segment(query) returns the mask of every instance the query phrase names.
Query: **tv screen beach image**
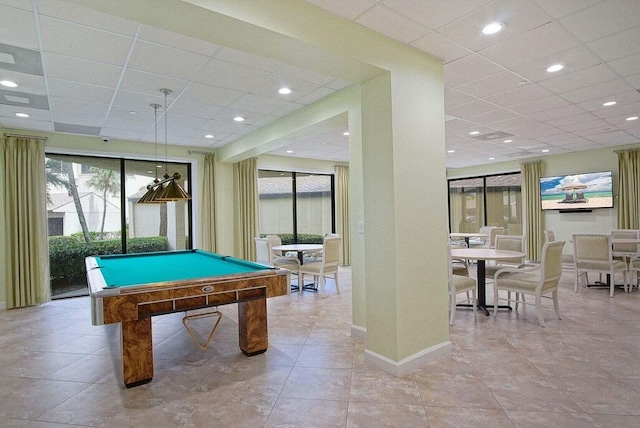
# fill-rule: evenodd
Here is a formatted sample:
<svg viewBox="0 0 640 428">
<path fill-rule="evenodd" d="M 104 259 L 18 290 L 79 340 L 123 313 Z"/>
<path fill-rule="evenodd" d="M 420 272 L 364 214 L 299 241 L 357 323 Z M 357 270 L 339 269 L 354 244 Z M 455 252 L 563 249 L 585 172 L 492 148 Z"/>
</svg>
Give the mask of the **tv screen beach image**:
<svg viewBox="0 0 640 428">
<path fill-rule="evenodd" d="M 612 176 L 611 172 L 599 172 L 595 173 L 589 173 L 548 177 L 541 178 L 540 182 L 541 200 L 541 210 L 587 209 L 600 208 L 609 208 L 613 206 Z"/>
</svg>

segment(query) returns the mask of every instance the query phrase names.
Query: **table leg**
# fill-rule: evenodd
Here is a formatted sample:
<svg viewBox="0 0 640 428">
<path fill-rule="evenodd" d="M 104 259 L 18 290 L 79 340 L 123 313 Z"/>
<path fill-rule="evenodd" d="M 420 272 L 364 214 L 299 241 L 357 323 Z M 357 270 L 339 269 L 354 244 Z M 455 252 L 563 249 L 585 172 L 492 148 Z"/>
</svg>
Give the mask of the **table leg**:
<svg viewBox="0 0 640 428">
<path fill-rule="evenodd" d="M 123 379 L 126 387 L 131 388 L 151 381 L 153 377 L 152 325 L 151 324 L 151 318 L 147 317 L 139 320 L 122 322 L 122 343 Z"/>
<path fill-rule="evenodd" d="M 477 261 L 477 274 L 478 296 L 478 309 L 484 312 L 488 317 L 489 312 L 486 308 L 486 291 L 485 264 L 485 260 L 481 259 Z"/>
<path fill-rule="evenodd" d="M 266 351 L 268 346 L 267 327 L 267 317 L 266 298 L 262 298 L 237 303 L 238 304 L 239 346 L 245 355 L 250 356 L 262 353 Z"/>
</svg>

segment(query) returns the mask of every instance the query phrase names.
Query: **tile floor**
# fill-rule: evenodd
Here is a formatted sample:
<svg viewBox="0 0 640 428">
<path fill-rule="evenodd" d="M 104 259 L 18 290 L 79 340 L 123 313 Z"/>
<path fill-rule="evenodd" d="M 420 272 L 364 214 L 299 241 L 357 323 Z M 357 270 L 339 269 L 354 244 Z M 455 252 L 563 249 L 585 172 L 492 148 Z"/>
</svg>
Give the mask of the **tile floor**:
<svg viewBox="0 0 640 428">
<path fill-rule="evenodd" d="M 342 270 L 343 293 L 323 298 L 309 292 L 269 300 L 270 349 L 264 354 L 247 359 L 238 350 L 235 306 L 220 307 L 225 315 L 211 347 L 203 352 L 196 348 L 183 328 L 180 313 L 154 318 L 155 377 L 151 383 L 127 390 L 121 382 L 119 325 L 91 326 L 88 297 L 54 301 L 40 307 L 0 312 L 0 426 L 5 427 L 245 427 L 462 427 L 639 427 L 640 419 L 640 292 L 620 293 L 609 299 L 607 289 L 582 289 L 575 295 L 572 290 L 572 271 L 564 272 L 560 301 L 564 319 L 556 321 L 549 301 L 545 310 L 546 328 L 538 327 L 534 311 L 500 312 L 497 318 L 481 316 L 475 321 L 470 311 L 461 310 L 451 333 L 454 354 L 400 379 L 364 365 L 364 342 L 350 338 L 351 314 L 350 271 Z"/>
</svg>

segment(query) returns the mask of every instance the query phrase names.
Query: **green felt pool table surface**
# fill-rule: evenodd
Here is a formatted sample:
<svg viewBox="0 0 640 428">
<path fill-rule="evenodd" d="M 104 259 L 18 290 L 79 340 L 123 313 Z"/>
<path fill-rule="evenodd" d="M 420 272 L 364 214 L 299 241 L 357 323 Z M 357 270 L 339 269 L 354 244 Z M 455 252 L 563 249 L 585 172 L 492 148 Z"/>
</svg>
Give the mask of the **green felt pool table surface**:
<svg viewBox="0 0 640 428">
<path fill-rule="evenodd" d="M 117 255 L 97 256 L 95 259 L 108 287 L 121 287 L 172 281 L 185 280 L 265 271 L 273 268 L 268 266 L 244 260 L 200 250 L 185 250 L 179 251 Z"/>
</svg>

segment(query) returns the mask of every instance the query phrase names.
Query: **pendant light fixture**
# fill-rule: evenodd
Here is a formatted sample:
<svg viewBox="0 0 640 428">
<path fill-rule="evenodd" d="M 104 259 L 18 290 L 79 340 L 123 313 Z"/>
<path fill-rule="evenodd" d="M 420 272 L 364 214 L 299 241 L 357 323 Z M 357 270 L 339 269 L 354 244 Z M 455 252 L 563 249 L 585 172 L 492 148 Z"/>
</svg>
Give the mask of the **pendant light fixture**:
<svg viewBox="0 0 640 428">
<path fill-rule="evenodd" d="M 167 96 L 173 92 L 169 89 L 164 88 L 159 91 L 163 93 L 165 102 L 164 105 L 165 140 L 165 169 L 164 182 L 168 182 L 166 186 L 156 198 L 156 200 L 164 202 L 186 200 L 190 200 L 191 196 L 182 188 L 178 182 L 181 178 L 180 174 L 176 172 L 171 177 L 168 172 L 168 139 L 167 134 L 168 130 L 167 121 Z"/>
<path fill-rule="evenodd" d="M 159 193 L 158 189 L 162 189 L 158 175 L 157 170 L 158 158 L 157 115 L 157 111 L 162 105 L 155 103 L 149 105 L 154 109 L 154 132 L 155 154 L 155 163 L 154 167 L 155 173 L 155 178 L 152 184 L 147 186 L 147 192 L 139 199 L 137 203 L 143 203 L 147 204 L 152 203 L 163 203 L 154 199 Z"/>
<path fill-rule="evenodd" d="M 154 117 L 156 164 L 156 177 L 153 183 L 147 186 L 147 191 L 140 199 L 137 203 L 165 203 L 171 201 L 190 200 L 191 196 L 180 186 L 178 182 L 181 178 L 180 174 L 175 172 L 171 177 L 168 172 L 168 158 L 167 117 L 167 96 L 173 92 L 169 89 L 164 88 L 159 90 L 164 96 L 164 114 L 165 136 L 165 172 L 164 179 L 160 181 L 157 176 L 158 151 L 157 150 L 157 111 L 161 106 L 158 104 L 151 104 L 151 107 L 154 108 Z"/>
</svg>

